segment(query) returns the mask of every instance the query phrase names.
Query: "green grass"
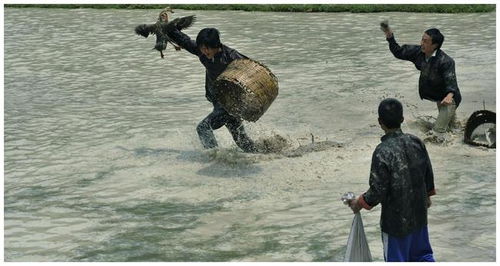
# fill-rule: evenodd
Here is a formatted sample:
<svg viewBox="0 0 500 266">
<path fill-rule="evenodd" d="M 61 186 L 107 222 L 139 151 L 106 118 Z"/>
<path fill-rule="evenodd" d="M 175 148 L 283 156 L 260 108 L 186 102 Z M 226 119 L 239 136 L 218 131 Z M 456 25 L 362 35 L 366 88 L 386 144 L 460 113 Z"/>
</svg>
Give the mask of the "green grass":
<svg viewBox="0 0 500 266">
<path fill-rule="evenodd" d="M 288 12 L 344 12 L 361 13 L 384 12 L 414 12 L 437 13 L 463 13 L 492 12 L 496 10 L 495 4 L 395 4 L 208 4 L 204 5 L 196 4 L 173 4 L 169 5 L 174 9 L 197 10 L 232 10 L 255 11 Z M 162 5 L 154 4 L 145 5 L 143 4 L 9 4 L 4 7 L 23 8 L 31 7 L 38 8 L 86 8 L 107 9 L 111 8 L 118 9 L 163 9 L 167 4 Z"/>
</svg>

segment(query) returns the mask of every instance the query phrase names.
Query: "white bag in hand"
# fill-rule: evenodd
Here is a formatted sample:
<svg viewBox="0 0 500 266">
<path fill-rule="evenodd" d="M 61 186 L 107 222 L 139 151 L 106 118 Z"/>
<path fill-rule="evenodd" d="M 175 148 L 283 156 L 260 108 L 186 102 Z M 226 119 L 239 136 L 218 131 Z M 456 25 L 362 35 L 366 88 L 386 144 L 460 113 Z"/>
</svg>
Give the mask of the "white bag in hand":
<svg viewBox="0 0 500 266">
<path fill-rule="evenodd" d="M 344 260 L 346 262 L 371 262 L 372 260 L 371 254 L 369 248 L 364 230 L 362 219 L 359 212 L 355 214 L 353 221 L 347 245 L 347 248 Z"/>
</svg>

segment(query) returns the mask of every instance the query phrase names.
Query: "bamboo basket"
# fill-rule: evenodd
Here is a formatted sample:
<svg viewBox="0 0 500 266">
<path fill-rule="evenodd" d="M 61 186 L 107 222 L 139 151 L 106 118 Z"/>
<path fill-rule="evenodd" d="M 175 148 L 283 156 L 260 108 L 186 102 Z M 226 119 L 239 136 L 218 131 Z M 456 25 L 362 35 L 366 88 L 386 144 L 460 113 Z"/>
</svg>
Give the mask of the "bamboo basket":
<svg viewBox="0 0 500 266">
<path fill-rule="evenodd" d="M 236 117 L 253 122 L 257 121 L 267 110 L 278 94 L 278 79 L 266 66 L 259 62 L 249 59 L 237 59 L 230 63 L 222 74 L 221 73 L 214 83 L 214 93 L 216 98 L 228 113 Z"/>
</svg>

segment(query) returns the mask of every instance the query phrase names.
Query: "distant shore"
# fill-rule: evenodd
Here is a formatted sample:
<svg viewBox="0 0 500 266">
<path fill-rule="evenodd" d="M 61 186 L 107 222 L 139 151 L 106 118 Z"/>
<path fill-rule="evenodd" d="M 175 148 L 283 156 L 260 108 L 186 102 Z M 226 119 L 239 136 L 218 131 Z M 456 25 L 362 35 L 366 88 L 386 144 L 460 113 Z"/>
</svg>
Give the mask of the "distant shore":
<svg viewBox="0 0 500 266">
<path fill-rule="evenodd" d="M 83 8 L 106 9 L 162 9 L 169 5 L 173 9 L 196 10 L 229 10 L 283 12 L 342 12 L 363 13 L 386 12 L 409 12 L 432 13 L 468 13 L 491 12 L 496 10 L 495 4 L 397 4 L 174 4 L 170 5 L 166 4 L 161 5 L 157 4 L 60 4 L 6 4 L 5 8 Z"/>
</svg>

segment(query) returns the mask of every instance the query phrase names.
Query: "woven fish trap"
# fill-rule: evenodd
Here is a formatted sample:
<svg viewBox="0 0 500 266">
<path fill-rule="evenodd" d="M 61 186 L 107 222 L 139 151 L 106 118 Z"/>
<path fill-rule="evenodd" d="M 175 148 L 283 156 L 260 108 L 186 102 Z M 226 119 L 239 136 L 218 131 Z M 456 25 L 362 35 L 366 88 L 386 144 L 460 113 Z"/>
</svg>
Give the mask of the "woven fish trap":
<svg viewBox="0 0 500 266">
<path fill-rule="evenodd" d="M 496 113 L 488 110 L 480 110 L 474 112 L 467 121 L 464 131 L 464 142 L 471 145 L 487 147 L 488 148 L 496 148 L 496 130 L 494 135 L 493 133 L 492 139 L 488 139 L 488 143 L 484 142 L 479 142 L 473 139 L 473 134 L 475 130 L 484 124 L 494 124 L 494 127 L 488 127 L 489 130 L 495 130 L 496 126 Z M 484 131 L 485 135 L 489 132 L 485 132 Z"/>
<path fill-rule="evenodd" d="M 259 62 L 249 59 L 237 59 L 230 63 L 222 74 L 221 73 L 214 83 L 214 89 L 215 97 L 229 114 L 242 119 L 253 122 L 257 121 L 267 110 L 278 94 L 278 79 L 266 66 Z"/>
</svg>

